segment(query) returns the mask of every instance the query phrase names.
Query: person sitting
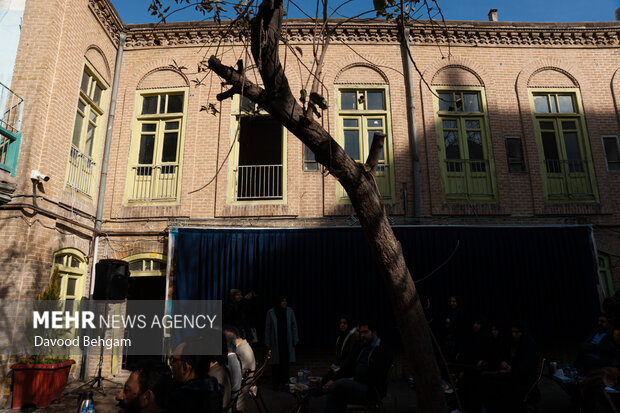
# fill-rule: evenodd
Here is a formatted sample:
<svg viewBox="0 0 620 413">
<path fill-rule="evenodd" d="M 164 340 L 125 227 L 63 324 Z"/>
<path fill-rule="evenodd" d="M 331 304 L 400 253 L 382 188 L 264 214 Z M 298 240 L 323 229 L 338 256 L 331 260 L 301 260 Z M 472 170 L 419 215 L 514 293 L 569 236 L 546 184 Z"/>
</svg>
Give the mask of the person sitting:
<svg viewBox="0 0 620 413">
<path fill-rule="evenodd" d="M 594 370 L 609 366 L 613 364 L 617 348 L 612 336 L 609 321 L 605 314 L 601 314 L 598 318 L 598 326 L 592 332 L 586 342 L 581 343 L 579 356 L 575 362 L 575 365 L 580 375 L 584 376 Z"/>
<path fill-rule="evenodd" d="M 539 357 L 535 342 L 531 336 L 525 332 L 524 324 L 519 321 L 512 322 L 510 339 L 508 345 L 507 358 L 500 363 L 500 372 L 504 372 L 503 380 L 496 381 L 499 386 L 495 395 L 495 401 L 501 406 L 499 411 L 505 412 L 520 411 L 524 406 L 524 397 L 536 380 L 539 364 Z M 540 391 L 536 386 L 532 392 L 531 401 L 536 401 L 540 399 Z M 488 412 L 496 411 L 487 407 Z"/>
<path fill-rule="evenodd" d="M 172 378 L 175 383 L 169 401 L 167 411 L 171 413 L 182 412 L 222 413 L 222 393 L 216 379 L 208 374 L 207 358 L 200 355 L 204 345 L 199 338 L 179 344 L 175 349 L 170 359 Z"/>
<path fill-rule="evenodd" d="M 360 339 L 362 346 L 357 357 L 350 362 L 351 366 L 344 366 L 337 374 L 338 378 L 334 381 L 328 381 L 324 386 L 324 390 L 328 392 L 324 413 L 344 412 L 348 403 L 366 405 L 376 403 L 386 395 L 387 387 L 386 383 L 392 360 L 392 354 L 378 336 L 376 325 L 370 321 L 359 323 Z M 353 372 L 353 377 L 342 376 L 346 372 Z"/>
<path fill-rule="evenodd" d="M 482 391 L 480 381 L 480 373 L 487 344 L 488 338 L 482 329 L 482 321 L 478 319 L 473 322 L 471 331 L 463 338 L 460 349 L 456 357 L 456 366 L 458 374 L 458 390 L 462 400 L 463 406 L 470 412 L 480 412 L 482 409 Z"/>
<path fill-rule="evenodd" d="M 222 392 L 222 406 L 224 413 L 231 411 L 232 389 L 231 378 L 227 368 L 228 358 L 227 343 L 224 335 L 222 333 L 222 354 L 207 356 L 208 363 L 208 375 L 214 377 L 217 381 Z"/>
<path fill-rule="evenodd" d="M 152 363 L 139 365 L 130 375 L 124 385 L 123 389 L 117 394 L 116 399 L 118 401 L 119 413 L 159 413 L 164 411 L 172 381 L 169 367 L 165 365 Z"/>
<path fill-rule="evenodd" d="M 235 351 L 235 343 L 233 338 L 226 335 L 227 351 L 227 364 L 231 385 L 231 395 L 232 399 L 231 403 L 235 403 L 235 406 L 241 391 L 242 373 L 241 363 L 239 358 Z M 231 404 L 230 409 L 224 409 L 226 410 L 233 410 Z"/>
<path fill-rule="evenodd" d="M 233 326 L 226 326 L 222 329 L 228 340 L 232 340 L 235 345 L 235 352 L 239 359 L 241 366 L 242 378 L 249 378 L 256 369 L 256 362 L 254 353 L 248 341 L 239 337 L 237 329 Z M 245 409 L 247 404 L 248 398 L 249 385 L 245 385 L 240 391 L 237 401 L 236 408 L 238 412 L 243 412 Z"/>
<path fill-rule="evenodd" d="M 322 385 L 336 378 L 336 375 L 342 367 L 359 353 L 360 348 L 357 327 L 349 328 L 349 319 L 346 317 L 339 317 L 339 323 L 338 334 L 335 345 L 335 358 L 329 370 L 322 379 Z M 344 376 L 348 374 L 343 372 Z"/>
</svg>

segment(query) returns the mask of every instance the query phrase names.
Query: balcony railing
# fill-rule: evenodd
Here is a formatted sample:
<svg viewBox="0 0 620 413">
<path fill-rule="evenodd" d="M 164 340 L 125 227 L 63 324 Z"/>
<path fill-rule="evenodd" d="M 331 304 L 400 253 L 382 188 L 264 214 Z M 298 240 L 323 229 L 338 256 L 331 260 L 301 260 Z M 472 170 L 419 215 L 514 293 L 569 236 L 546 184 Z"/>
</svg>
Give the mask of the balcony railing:
<svg viewBox="0 0 620 413">
<path fill-rule="evenodd" d="M 69 163 L 69 169 L 67 181 L 67 185 L 79 192 L 92 197 L 92 191 L 94 172 L 96 163 L 91 158 L 84 154 L 74 146 L 72 145 Z"/>
<path fill-rule="evenodd" d="M 584 160 L 543 160 L 543 167 L 546 171 L 546 184 L 547 194 L 550 199 L 556 198 L 583 199 L 594 199 L 594 183 L 589 168 L 588 162 Z"/>
<path fill-rule="evenodd" d="M 283 195 L 282 182 L 282 165 L 245 165 L 237 167 L 236 182 L 236 190 L 235 192 L 237 200 L 267 200 L 282 199 Z"/>
<path fill-rule="evenodd" d="M 449 198 L 487 198 L 489 199 L 494 197 L 494 193 L 489 160 L 454 159 L 445 160 L 447 173 L 446 186 L 446 196 Z"/>
<path fill-rule="evenodd" d="M 177 199 L 178 192 L 179 164 L 165 164 L 160 165 L 136 166 L 132 168 L 133 176 L 133 188 L 129 201 L 172 201 Z"/>
<path fill-rule="evenodd" d="M 15 93 L 5 85 L 0 82 L 0 168 L 11 172 L 14 177 L 21 135 L 21 126 L 23 111 L 23 105 L 24 99 Z"/>
</svg>

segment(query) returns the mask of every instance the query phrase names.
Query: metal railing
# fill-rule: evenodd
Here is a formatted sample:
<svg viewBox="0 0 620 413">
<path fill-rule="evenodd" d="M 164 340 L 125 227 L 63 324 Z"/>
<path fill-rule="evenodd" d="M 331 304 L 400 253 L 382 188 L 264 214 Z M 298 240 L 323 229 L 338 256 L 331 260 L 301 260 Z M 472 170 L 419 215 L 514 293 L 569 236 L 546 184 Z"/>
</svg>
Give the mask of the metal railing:
<svg viewBox="0 0 620 413">
<path fill-rule="evenodd" d="M 259 200 L 282 199 L 283 195 L 282 184 L 282 165 L 243 165 L 237 167 L 236 180 L 236 190 L 235 192 L 237 200 Z"/>
<path fill-rule="evenodd" d="M 546 171 L 546 183 L 547 193 L 549 197 L 589 198 L 594 198 L 594 185 L 587 160 L 543 160 L 543 167 Z"/>
<path fill-rule="evenodd" d="M 1 127 L 14 134 L 18 133 L 20 131 L 21 127 L 23 111 L 22 112 L 24 99 L 18 95 L 7 86 L 0 82 L 0 108 L 2 111 L 2 115 L 0 118 L 0 127 Z"/>
<path fill-rule="evenodd" d="M 17 158 L 17 152 L 19 144 L 22 118 L 23 112 L 23 105 L 24 99 L 18 95 L 0 81 L 0 168 L 14 172 Z"/>
<path fill-rule="evenodd" d="M 131 196 L 128 201 L 157 201 L 176 200 L 178 192 L 179 164 L 164 164 L 158 165 L 138 166 L 132 167 L 133 177 L 133 187 Z"/>
<path fill-rule="evenodd" d="M 446 185 L 446 196 L 471 197 L 493 197 L 494 194 L 489 160 L 451 159 L 445 161 L 447 174 Z"/>
<path fill-rule="evenodd" d="M 67 185 L 77 191 L 89 196 L 92 196 L 92 191 L 94 172 L 96 163 L 88 156 L 83 153 L 76 147 L 72 145 L 69 163 L 69 169 L 67 181 Z"/>
</svg>

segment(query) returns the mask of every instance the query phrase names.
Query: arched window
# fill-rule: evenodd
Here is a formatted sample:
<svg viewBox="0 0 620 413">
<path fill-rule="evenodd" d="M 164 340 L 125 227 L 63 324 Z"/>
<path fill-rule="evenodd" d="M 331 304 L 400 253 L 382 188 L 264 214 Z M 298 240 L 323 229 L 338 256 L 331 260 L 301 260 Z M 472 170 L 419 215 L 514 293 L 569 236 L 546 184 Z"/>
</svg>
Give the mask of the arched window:
<svg viewBox="0 0 620 413">
<path fill-rule="evenodd" d="M 73 306 L 73 302 L 81 300 L 84 294 L 84 290 L 87 261 L 85 255 L 77 249 L 70 248 L 66 248 L 56 252 L 53 259 L 52 274 L 57 270 L 60 278 L 60 299 L 66 301 L 65 309 L 70 311 Z"/>
<path fill-rule="evenodd" d="M 140 254 L 136 254 L 123 259 L 129 263 L 129 267 L 132 277 L 139 276 L 166 276 L 166 265 L 167 259 L 165 255 L 154 253 L 142 253 Z"/>
</svg>

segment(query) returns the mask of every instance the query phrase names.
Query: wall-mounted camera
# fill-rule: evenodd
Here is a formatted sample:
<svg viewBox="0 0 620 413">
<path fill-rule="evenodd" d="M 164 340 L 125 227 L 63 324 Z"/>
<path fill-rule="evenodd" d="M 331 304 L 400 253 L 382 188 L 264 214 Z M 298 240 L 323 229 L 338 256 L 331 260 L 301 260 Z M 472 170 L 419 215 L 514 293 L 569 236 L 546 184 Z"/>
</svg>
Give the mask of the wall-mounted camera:
<svg viewBox="0 0 620 413">
<path fill-rule="evenodd" d="M 37 170 L 32 170 L 30 176 L 31 180 L 39 182 L 44 181 L 42 182 L 46 182 L 49 181 L 50 177 L 44 174 Z"/>
</svg>

